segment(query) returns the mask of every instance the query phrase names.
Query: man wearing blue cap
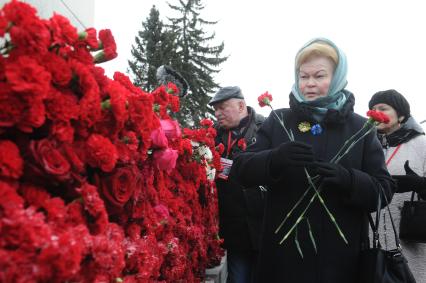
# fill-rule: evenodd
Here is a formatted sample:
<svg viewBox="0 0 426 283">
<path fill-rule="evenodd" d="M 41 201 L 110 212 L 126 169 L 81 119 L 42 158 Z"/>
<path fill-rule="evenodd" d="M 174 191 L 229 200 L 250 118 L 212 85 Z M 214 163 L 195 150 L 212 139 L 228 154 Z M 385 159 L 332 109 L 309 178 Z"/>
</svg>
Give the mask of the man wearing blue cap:
<svg viewBox="0 0 426 283">
<path fill-rule="evenodd" d="M 214 108 L 217 121 L 216 127 L 217 131 L 216 145 L 222 143 L 225 148 L 221 160 L 223 171 L 219 173 L 216 182 L 218 190 L 220 236 L 224 239 L 224 246 L 227 251 L 228 283 L 252 283 L 258 253 L 264 206 L 264 187 L 245 187 L 236 182 L 233 178 L 228 176 L 234 157 L 246 147 L 255 142 L 255 134 L 265 119 L 262 115 L 256 114 L 253 108 L 247 106 L 240 88 L 235 86 L 221 88 L 208 104 Z"/>
</svg>

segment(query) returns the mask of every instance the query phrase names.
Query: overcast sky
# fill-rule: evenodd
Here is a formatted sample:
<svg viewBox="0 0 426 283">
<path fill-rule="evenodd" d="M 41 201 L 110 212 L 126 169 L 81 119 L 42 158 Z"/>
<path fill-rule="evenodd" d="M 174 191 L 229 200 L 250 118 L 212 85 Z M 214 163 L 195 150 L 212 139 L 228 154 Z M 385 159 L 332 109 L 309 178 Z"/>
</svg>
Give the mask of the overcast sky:
<svg viewBox="0 0 426 283">
<path fill-rule="evenodd" d="M 299 48 L 310 39 L 318 36 L 327 37 L 336 43 L 348 56 L 348 89 L 355 94 L 356 102 L 355 111 L 364 116 L 367 109 L 368 102 L 372 94 L 377 91 L 393 88 L 402 93 L 410 102 L 413 116 L 419 121 L 426 119 L 426 45 L 426 19 L 421 1 L 369 0 L 348 1 L 342 0 L 308 0 L 286 1 L 264 0 L 260 1 L 242 0 L 204 0 L 205 8 L 200 16 L 207 20 L 215 20 L 220 21 L 214 27 L 217 43 L 221 41 L 225 43 L 225 55 L 230 55 L 229 59 L 221 65 L 221 72 L 215 77 L 220 86 L 237 85 L 241 87 L 248 103 L 261 113 L 268 114 L 267 109 L 260 109 L 257 103 L 257 96 L 268 90 L 274 97 L 273 104 L 275 108 L 287 107 L 289 93 L 294 80 L 294 57 Z M 95 26 L 99 29 L 108 27 L 112 30 L 118 45 L 118 58 L 103 65 L 109 75 L 116 71 L 126 72 L 131 47 L 138 30 L 142 29 L 141 23 L 148 17 L 150 8 L 155 4 L 163 18 L 171 15 L 171 11 L 163 0 L 127 0 L 115 1 L 95 0 Z M 169 0 L 173 5 L 179 0 Z"/>
</svg>

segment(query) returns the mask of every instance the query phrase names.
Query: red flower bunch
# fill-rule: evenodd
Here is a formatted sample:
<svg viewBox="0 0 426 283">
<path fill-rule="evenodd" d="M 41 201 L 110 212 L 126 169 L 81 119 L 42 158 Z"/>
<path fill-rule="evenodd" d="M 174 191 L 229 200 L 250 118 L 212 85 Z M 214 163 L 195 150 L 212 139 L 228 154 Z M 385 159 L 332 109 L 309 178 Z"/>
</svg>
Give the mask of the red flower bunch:
<svg viewBox="0 0 426 283">
<path fill-rule="evenodd" d="M 258 97 L 259 106 L 262 107 L 266 106 L 270 106 L 273 99 L 272 100 L 272 95 L 266 91 L 266 92 Z"/>
<path fill-rule="evenodd" d="M 368 118 L 369 116 L 369 120 L 379 123 L 383 123 L 388 124 L 389 122 L 390 121 L 388 116 L 382 112 L 374 110 L 369 110 L 367 113 Z"/>
<path fill-rule="evenodd" d="M 100 30 L 98 36 L 95 29 L 89 28 L 79 34 L 65 17 L 56 14 L 47 20 L 40 20 L 35 9 L 26 3 L 13 0 L 0 9 L 0 263 L 0 281 L 9 282 L 158 282 L 199 282 L 203 280 L 205 268 L 218 264 L 223 253 L 218 236 L 217 192 L 211 176 L 220 165 L 220 156 L 214 148 L 215 130 L 211 121 L 207 120 L 201 124 L 200 129 L 181 129 L 180 125 L 170 117 L 170 113 L 179 110 L 179 91 L 175 85 L 161 86 L 149 94 L 134 85 L 127 76 L 117 72 L 112 79 L 105 76 L 103 69 L 94 64 L 116 57 L 116 45 L 110 30 Z"/>
</svg>

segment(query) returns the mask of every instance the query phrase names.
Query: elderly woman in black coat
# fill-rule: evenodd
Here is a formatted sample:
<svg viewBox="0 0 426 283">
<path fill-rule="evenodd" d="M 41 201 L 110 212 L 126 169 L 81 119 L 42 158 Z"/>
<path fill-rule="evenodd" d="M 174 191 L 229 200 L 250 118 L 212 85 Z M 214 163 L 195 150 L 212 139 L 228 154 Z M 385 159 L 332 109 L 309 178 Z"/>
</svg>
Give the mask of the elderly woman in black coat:
<svg viewBox="0 0 426 283">
<path fill-rule="evenodd" d="M 306 282 L 349 283 L 358 281 L 360 251 L 368 244 L 368 213 L 376 210 L 380 190 L 390 202 L 394 191 L 394 184 L 386 168 L 382 149 L 374 131 L 362 139 L 338 164 L 329 162 L 346 141 L 364 125 L 367 120 L 353 112 L 354 100 L 353 94 L 345 89 L 347 69 L 346 57 L 336 45 L 327 39 L 319 38 L 308 42 L 296 55 L 295 77 L 296 81 L 290 95 L 290 108 L 276 110 L 276 115 L 271 114 L 257 133 L 257 142 L 236 158 L 231 174 L 246 185 L 269 185 L 263 232 L 263 236 L 257 274 L 257 282 Z M 347 241 L 343 240 L 331 218 L 316 198 L 303 219 L 287 240 L 280 244 L 283 237 L 291 228 L 313 194 L 312 189 L 308 197 L 293 211 L 292 215 L 278 232 L 275 231 L 285 216 L 293 207 L 308 187 L 308 181 L 305 174 L 304 167 L 313 175 L 320 176 L 321 194 Z M 291 141 L 279 123 L 277 116 L 283 118 L 286 128 L 293 133 L 295 141 Z"/>
</svg>

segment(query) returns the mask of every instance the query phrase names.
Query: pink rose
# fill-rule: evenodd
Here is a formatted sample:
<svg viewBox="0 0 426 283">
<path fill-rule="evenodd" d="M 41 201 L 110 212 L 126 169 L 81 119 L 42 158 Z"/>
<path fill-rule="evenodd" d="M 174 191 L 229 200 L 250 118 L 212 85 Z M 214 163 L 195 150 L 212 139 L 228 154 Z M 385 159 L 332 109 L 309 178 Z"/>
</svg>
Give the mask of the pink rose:
<svg viewBox="0 0 426 283">
<path fill-rule="evenodd" d="M 163 204 L 159 204 L 154 207 L 154 210 L 159 217 L 163 219 L 166 219 L 170 217 L 168 208 L 164 205 Z"/>
<path fill-rule="evenodd" d="M 151 147 L 155 149 L 160 149 L 169 147 L 168 146 L 168 141 L 166 136 L 162 128 L 160 127 L 151 132 L 151 137 L 150 135 L 151 141 Z"/>
<path fill-rule="evenodd" d="M 166 120 L 160 120 L 161 126 L 167 138 L 171 140 L 172 139 L 178 138 L 182 136 L 181 131 L 179 124 L 174 120 L 168 119 Z"/>
<path fill-rule="evenodd" d="M 166 149 L 156 150 L 153 154 L 154 162 L 155 166 L 160 170 L 164 170 L 169 173 L 173 169 L 174 169 L 176 165 L 176 161 L 178 157 L 178 153 L 177 150 L 173 150 L 173 149 L 168 148 Z"/>
</svg>

